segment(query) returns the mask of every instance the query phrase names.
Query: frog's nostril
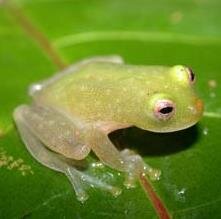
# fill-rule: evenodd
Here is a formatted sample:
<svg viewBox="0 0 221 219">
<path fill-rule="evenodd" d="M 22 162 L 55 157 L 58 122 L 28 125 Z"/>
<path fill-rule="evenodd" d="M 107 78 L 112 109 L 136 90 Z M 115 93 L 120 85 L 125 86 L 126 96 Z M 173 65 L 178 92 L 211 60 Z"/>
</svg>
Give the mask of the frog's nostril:
<svg viewBox="0 0 221 219">
<path fill-rule="evenodd" d="M 203 112 L 203 108 L 204 108 L 202 100 L 198 99 L 197 98 L 195 105 L 196 108 L 198 112 Z"/>
<path fill-rule="evenodd" d="M 203 107 L 204 109 L 203 102 L 199 99 L 197 99 L 195 100 L 193 105 L 188 106 L 189 113 L 194 116 L 198 115 L 201 116 L 203 112 Z"/>
</svg>

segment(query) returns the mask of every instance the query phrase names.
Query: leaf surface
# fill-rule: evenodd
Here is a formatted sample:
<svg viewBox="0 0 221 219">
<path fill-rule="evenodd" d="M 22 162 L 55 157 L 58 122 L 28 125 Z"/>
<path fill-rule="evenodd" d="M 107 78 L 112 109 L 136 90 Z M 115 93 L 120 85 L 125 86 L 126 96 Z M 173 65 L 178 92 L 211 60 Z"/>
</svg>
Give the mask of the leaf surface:
<svg viewBox="0 0 221 219">
<path fill-rule="evenodd" d="M 179 0 L 175 2 L 171 0 L 164 1 L 142 0 L 132 1 L 114 0 L 110 1 L 106 0 L 83 1 L 77 0 L 42 0 L 36 1 L 18 0 L 12 2 L 8 5 L 2 4 L 0 8 L 0 119 L 0 218 L 131 218 L 165 218 L 154 205 L 149 193 L 139 185 L 134 189 L 123 189 L 123 193 L 117 198 L 94 188 L 89 189 L 90 199 L 83 205 L 76 200 L 72 187 L 66 177 L 41 165 L 32 158 L 21 141 L 15 128 L 12 118 L 12 111 L 17 105 L 31 101 L 27 94 L 27 89 L 30 84 L 48 77 L 52 75 L 61 68 L 83 58 L 97 55 L 118 54 L 122 56 L 128 64 L 167 65 L 184 64 L 193 68 L 197 75 L 197 90 L 205 105 L 205 114 L 198 125 L 186 130 L 168 134 L 159 134 L 147 132 L 133 128 L 112 133 L 110 137 L 114 142 L 136 150 L 141 153 L 147 163 L 162 170 L 162 178 L 156 182 L 149 182 L 152 189 L 168 212 L 171 218 L 220 218 L 221 193 L 220 189 L 221 173 L 220 169 L 221 161 L 221 142 L 220 136 L 221 108 L 220 72 L 221 66 L 220 58 L 221 44 L 221 18 L 220 11 L 221 3 L 217 0 Z M 112 183 L 122 187 L 123 176 L 119 176 L 117 172 L 107 168 L 93 172 L 92 168 L 89 171 Z"/>
</svg>

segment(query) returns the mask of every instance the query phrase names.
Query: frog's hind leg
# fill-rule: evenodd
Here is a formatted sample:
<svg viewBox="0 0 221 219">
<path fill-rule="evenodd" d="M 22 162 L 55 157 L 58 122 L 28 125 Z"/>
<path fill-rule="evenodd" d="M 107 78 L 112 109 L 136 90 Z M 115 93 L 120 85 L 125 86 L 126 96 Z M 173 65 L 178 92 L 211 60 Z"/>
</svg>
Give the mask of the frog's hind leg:
<svg viewBox="0 0 221 219">
<path fill-rule="evenodd" d="M 68 159 L 63 156 L 59 154 L 54 152 L 46 147 L 42 142 L 35 134 L 31 129 L 28 124 L 31 121 L 27 121 L 24 115 L 24 110 L 31 110 L 31 107 L 24 105 L 17 107 L 14 113 L 14 118 L 18 129 L 24 143 L 25 143 L 26 147 L 31 154 L 37 161 L 46 166 L 52 169 L 63 173 L 67 176 L 71 183 L 75 191 L 78 201 L 84 202 L 88 197 L 85 186 L 89 184 L 95 187 L 98 187 L 102 189 L 110 192 L 116 196 L 120 194 L 120 190 L 102 181 L 79 170 L 73 165 L 75 163 L 78 167 L 80 161 L 76 161 Z M 53 137 L 56 138 L 56 136 Z"/>
</svg>

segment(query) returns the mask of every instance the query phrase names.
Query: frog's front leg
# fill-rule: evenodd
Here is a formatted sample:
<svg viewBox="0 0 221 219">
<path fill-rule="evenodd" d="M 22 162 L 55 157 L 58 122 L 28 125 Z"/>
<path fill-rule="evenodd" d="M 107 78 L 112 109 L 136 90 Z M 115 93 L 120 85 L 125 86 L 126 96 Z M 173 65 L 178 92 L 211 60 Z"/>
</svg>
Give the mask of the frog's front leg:
<svg viewBox="0 0 221 219">
<path fill-rule="evenodd" d="M 88 142 L 90 142 L 91 148 L 103 163 L 115 169 L 126 173 L 126 178 L 125 183 L 126 187 L 133 187 L 140 174 L 146 174 L 153 180 L 159 179 L 160 171 L 151 167 L 143 161 L 142 157 L 131 150 L 127 149 L 122 151 L 118 151 L 116 147 L 113 144 L 108 137 L 108 133 L 109 133 L 117 127 L 128 127 L 128 125 L 122 125 L 110 123 L 108 128 L 108 123 L 96 123 L 90 132 L 91 133 Z"/>
<path fill-rule="evenodd" d="M 42 164 L 50 168 L 63 173 L 68 177 L 72 184 L 76 193 L 78 200 L 85 201 L 88 197 L 86 189 L 87 184 L 103 189 L 110 192 L 115 196 L 120 194 L 121 190 L 106 183 L 77 169 L 77 166 L 81 165 L 80 161 L 75 160 L 80 160 L 87 156 L 91 149 L 85 145 L 80 137 L 79 120 L 74 122 L 67 119 L 62 115 L 52 109 L 42 107 L 21 105 L 14 112 L 14 118 L 19 131 L 24 142 L 28 150 L 36 160 L 37 160 Z M 74 158 L 71 160 L 66 158 Z"/>
<path fill-rule="evenodd" d="M 146 163 L 144 161 L 141 156 L 137 154 L 133 151 L 128 149 L 124 149 L 124 150 L 120 152 L 121 154 L 124 158 L 127 169 L 127 175 L 126 179 L 124 183 L 127 188 L 134 187 L 136 181 L 140 174 L 148 175 L 149 176 L 151 180 L 157 180 L 160 178 L 161 172 L 160 170 L 156 169 L 153 168 Z"/>
</svg>

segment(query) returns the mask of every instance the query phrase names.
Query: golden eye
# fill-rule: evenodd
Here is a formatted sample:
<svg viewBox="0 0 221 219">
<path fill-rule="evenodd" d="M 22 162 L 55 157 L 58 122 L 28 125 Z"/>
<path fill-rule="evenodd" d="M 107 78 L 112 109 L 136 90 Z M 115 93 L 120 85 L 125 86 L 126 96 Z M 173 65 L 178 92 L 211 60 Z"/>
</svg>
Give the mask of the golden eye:
<svg viewBox="0 0 221 219">
<path fill-rule="evenodd" d="M 175 110 L 175 104 L 170 100 L 162 99 L 164 100 L 158 100 L 155 105 L 154 110 L 154 114 L 156 118 L 162 120 L 166 120 L 170 118 L 174 114 Z"/>
</svg>

